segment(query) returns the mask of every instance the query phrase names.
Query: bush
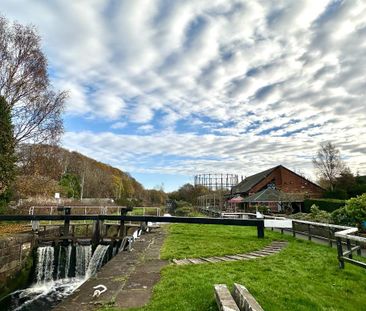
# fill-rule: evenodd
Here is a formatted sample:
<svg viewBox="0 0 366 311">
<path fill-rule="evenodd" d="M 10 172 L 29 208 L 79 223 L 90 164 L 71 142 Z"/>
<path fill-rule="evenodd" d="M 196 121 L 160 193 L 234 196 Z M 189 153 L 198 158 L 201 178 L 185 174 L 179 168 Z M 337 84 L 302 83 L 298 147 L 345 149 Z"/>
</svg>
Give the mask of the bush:
<svg viewBox="0 0 366 311">
<path fill-rule="evenodd" d="M 345 207 L 339 209 L 333 212 L 331 216 L 332 217 L 332 221 L 336 224 L 350 226 L 357 226 L 361 230 L 366 230 L 361 226 L 366 220 L 366 193 L 364 194 L 350 199 L 346 201 Z"/>
<path fill-rule="evenodd" d="M 299 213 L 295 214 L 290 218 L 296 219 L 309 221 L 325 223 L 329 223 L 331 220 L 331 214 L 325 211 L 319 209 L 319 207 L 315 205 L 312 205 L 310 209 L 310 213 Z"/>
<path fill-rule="evenodd" d="M 268 206 L 262 205 L 261 205 L 257 206 L 258 213 L 259 212 L 263 214 L 270 214 L 271 210 Z"/>
<path fill-rule="evenodd" d="M 350 226 L 355 226 L 355 222 L 353 218 L 348 214 L 345 207 L 343 207 L 341 208 L 336 210 L 331 213 L 331 219 L 332 223 L 339 225 Z"/>
<path fill-rule="evenodd" d="M 181 207 L 176 209 L 175 211 L 175 215 L 178 216 L 188 216 L 193 212 L 193 208 L 188 206 L 184 206 L 186 207 Z"/>
<path fill-rule="evenodd" d="M 308 199 L 304 201 L 304 212 L 310 212 L 311 206 L 315 205 L 321 210 L 326 211 L 330 213 L 344 206 L 345 204 L 345 200 L 331 199 Z"/>
<path fill-rule="evenodd" d="M 362 224 L 366 219 L 366 193 L 363 193 L 365 194 L 350 199 L 346 201 L 346 205 L 345 208 L 347 215 L 348 215 L 353 219 L 355 223 L 360 229 L 362 228 Z"/>
</svg>

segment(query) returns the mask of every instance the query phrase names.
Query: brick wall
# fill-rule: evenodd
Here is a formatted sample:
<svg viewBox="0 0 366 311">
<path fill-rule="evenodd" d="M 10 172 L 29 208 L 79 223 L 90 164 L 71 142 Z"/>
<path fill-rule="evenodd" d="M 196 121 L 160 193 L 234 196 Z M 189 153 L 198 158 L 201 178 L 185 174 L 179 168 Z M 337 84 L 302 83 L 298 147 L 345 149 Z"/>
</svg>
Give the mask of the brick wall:
<svg viewBox="0 0 366 311">
<path fill-rule="evenodd" d="M 255 193 L 259 191 L 263 188 L 266 188 L 267 184 L 273 182 L 278 190 L 289 193 L 299 193 L 304 194 L 305 197 L 317 198 L 321 197 L 323 192 L 322 189 L 311 182 L 300 176 L 290 171 L 283 167 L 279 167 L 272 172 L 272 173 L 259 183 L 252 188 L 250 192 Z"/>
</svg>

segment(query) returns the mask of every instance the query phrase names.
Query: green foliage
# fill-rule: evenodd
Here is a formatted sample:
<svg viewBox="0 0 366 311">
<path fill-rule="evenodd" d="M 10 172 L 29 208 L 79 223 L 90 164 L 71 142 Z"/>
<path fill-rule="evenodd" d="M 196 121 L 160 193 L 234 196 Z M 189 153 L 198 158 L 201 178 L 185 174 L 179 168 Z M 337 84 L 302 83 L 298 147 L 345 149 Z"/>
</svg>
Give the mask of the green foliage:
<svg viewBox="0 0 366 311">
<path fill-rule="evenodd" d="M 353 218 L 348 214 L 345 207 L 343 207 L 336 210 L 331 213 L 331 222 L 338 225 L 351 226 L 355 226 L 355 222 Z"/>
<path fill-rule="evenodd" d="M 311 207 L 314 205 L 318 206 L 320 210 L 323 210 L 328 212 L 332 212 L 337 209 L 344 206 L 345 205 L 345 201 L 344 200 L 334 199 L 306 199 L 304 202 L 304 212 L 310 212 Z"/>
<path fill-rule="evenodd" d="M 331 191 L 331 190 L 326 191 L 324 194 L 325 197 L 331 199 L 336 199 L 343 200 L 348 199 L 348 194 L 346 190 L 344 189 L 337 189 L 337 188 Z"/>
<path fill-rule="evenodd" d="M 320 210 L 318 206 L 314 205 L 312 205 L 310 209 L 310 213 L 298 213 L 291 216 L 291 218 L 296 219 L 309 221 L 327 223 L 331 222 L 331 214 L 323 210 Z"/>
<path fill-rule="evenodd" d="M 179 201 L 175 201 L 175 204 L 174 209 L 171 210 L 172 213 L 177 216 L 191 216 L 194 212 L 194 210 L 191 204 L 188 202 L 181 200 Z"/>
<path fill-rule="evenodd" d="M 210 191 L 205 187 L 200 185 L 196 186 L 194 186 L 191 184 L 187 183 L 178 189 L 178 191 L 175 191 L 169 194 L 169 199 L 177 201 L 184 201 L 188 202 L 193 205 L 196 204 L 197 198 L 200 196 L 207 194 Z"/>
<path fill-rule="evenodd" d="M 9 190 L 15 178 L 16 172 L 15 142 L 13 132 L 13 127 L 11 119 L 11 112 L 4 98 L 5 97 L 0 96 L 0 195 L 3 194 Z"/>
<path fill-rule="evenodd" d="M 362 195 L 355 198 L 350 198 L 352 199 L 347 200 L 345 208 L 347 215 L 349 215 L 360 228 L 362 223 L 362 222 L 366 221 L 366 193 Z"/>
<path fill-rule="evenodd" d="M 268 206 L 262 205 L 261 205 L 257 206 L 258 213 L 259 212 L 263 214 L 269 214 L 271 210 Z"/>
<path fill-rule="evenodd" d="M 59 184 L 62 188 L 64 196 L 65 195 L 69 198 L 78 198 L 80 197 L 81 187 L 79 177 L 74 174 L 64 174 L 61 178 Z"/>
</svg>

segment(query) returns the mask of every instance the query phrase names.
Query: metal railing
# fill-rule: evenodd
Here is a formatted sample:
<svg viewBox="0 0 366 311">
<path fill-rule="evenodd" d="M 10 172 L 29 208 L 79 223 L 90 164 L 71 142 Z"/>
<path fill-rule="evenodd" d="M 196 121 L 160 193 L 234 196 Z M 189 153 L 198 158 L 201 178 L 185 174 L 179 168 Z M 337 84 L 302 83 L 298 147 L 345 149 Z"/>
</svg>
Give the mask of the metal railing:
<svg viewBox="0 0 366 311">
<path fill-rule="evenodd" d="M 359 261 L 353 258 L 353 252 L 357 252 L 357 255 L 361 256 L 361 247 L 360 243 L 366 244 L 366 238 L 353 235 L 358 232 L 358 228 L 350 228 L 345 230 L 337 232 L 335 234 L 337 241 L 337 247 L 339 266 L 342 270 L 344 267 L 346 262 L 365 268 L 366 268 L 366 262 Z M 343 250 L 343 245 L 342 241 L 346 241 L 346 251 Z M 352 247 L 352 241 L 356 243 Z"/>
</svg>

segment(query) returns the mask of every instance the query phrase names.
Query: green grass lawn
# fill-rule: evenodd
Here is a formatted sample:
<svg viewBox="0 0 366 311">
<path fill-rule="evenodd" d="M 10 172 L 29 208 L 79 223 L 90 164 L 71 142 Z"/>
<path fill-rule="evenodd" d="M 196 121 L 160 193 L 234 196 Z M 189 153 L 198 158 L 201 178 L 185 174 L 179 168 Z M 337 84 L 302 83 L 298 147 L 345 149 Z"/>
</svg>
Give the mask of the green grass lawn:
<svg viewBox="0 0 366 311">
<path fill-rule="evenodd" d="M 169 234 L 165 242 L 160 256 L 164 259 L 195 257 L 204 257 L 226 255 L 242 253 L 260 249 L 271 243 L 274 238 L 272 232 L 266 235 L 264 239 L 258 239 L 256 228 L 245 228 L 244 231 L 242 227 L 234 226 L 198 225 L 193 224 L 189 225 L 183 224 L 178 224 L 169 226 Z"/>
<path fill-rule="evenodd" d="M 144 308 L 129 310 L 142 311 L 194 311 L 218 310 L 214 299 L 213 285 L 217 283 L 226 283 L 231 289 L 234 282 L 245 285 L 265 310 L 312 310 L 341 310 L 354 311 L 366 310 L 366 271 L 361 268 L 347 264 L 343 271 L 338 268 L 336 250 L 328 247 L 282 235 L 276 232 L 266 231 L 266 237 L 263 241 L 256 238 L 256 229 L 245 227 L 236 227 L 197 225 L 171 225 L 169 229 L 170 232 L 162 251 L 163 258 L 179 258 L 230 254 L 258 249 L 269 243 L 274 239 L 285 239 L 289 241 L 288 246 L 278 254 L 263 258 L 253 260 L 210 264 L 178 266 L 170 265 L 162 270 L 162 277 L 160 281 L 154 288 L 153 297 L 150 303 Z"/>
</svg>

